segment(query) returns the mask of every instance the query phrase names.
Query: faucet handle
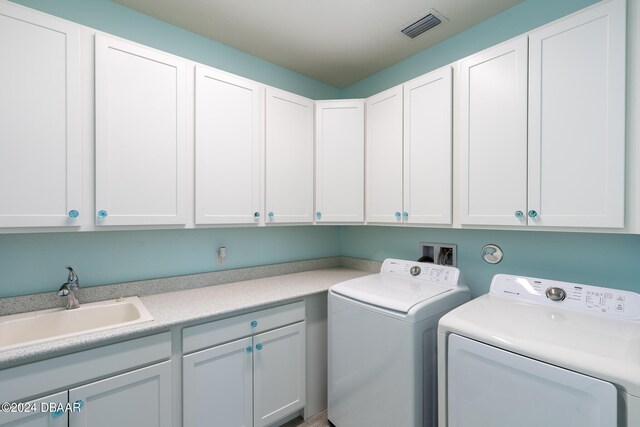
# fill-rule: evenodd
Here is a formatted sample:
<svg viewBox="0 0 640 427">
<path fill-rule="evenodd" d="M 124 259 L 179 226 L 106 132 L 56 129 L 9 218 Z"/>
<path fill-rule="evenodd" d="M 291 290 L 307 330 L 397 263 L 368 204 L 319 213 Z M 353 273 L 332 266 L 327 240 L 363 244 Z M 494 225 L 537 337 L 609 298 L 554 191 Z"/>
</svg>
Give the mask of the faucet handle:
<svg viewBox="0 0 640 427">
<path fill-rule="evenodd" d="M 68 296 L 70 292 L 68 285 L 68 283 L 63 283 L 65 284 L 62 284 L 57 293 L 57 295 L 61 297 Z"/>
</svg>

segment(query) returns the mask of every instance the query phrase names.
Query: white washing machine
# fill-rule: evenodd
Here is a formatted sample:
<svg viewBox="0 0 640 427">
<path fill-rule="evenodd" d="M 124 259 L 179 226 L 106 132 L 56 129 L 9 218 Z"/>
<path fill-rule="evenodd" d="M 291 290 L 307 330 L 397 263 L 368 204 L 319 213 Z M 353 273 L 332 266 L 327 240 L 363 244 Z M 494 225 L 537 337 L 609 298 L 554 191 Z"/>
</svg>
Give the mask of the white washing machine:
<svg viewBox="0 0 640 427">
<path fill-rule="evenodd" d="M 439 427 L 640 427 L 640 295 L 632 292 L 571 283 L 509 275 L 496 275 L 492 282 L 490 292 L 450 312 L 440 320 L 438 331 L 439 351 Z"/>
<path fill-rule="evenodd" d="M 382 265 L 381 272 L 336 284 L 329 290 L 328 305 L 328 398 L 328 418 L 336 427 L 434 427 L 437 419 L 437 321 L 444 313 L 469 300 L 468 288 L 460 283 L 460 272 L 457 268 L 388 258 Z"/>
</svg>

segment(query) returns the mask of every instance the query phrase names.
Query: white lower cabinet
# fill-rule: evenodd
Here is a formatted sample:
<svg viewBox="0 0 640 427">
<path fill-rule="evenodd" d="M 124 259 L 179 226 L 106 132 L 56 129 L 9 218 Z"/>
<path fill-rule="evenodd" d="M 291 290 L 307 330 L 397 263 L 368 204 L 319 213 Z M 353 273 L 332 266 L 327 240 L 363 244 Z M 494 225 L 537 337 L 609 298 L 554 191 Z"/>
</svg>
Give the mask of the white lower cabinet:
<svg viewBox="0 0 640 427">
<path fill-rule="evenodd" d="M 108 378 L 102 380 L 27 402 L 14 402 L 16 408 L 0 411 L 0 425 L 32 427 L 43 426 L 55 427 L 116 426 L 156 427 L 171 426 L 171 361 L 166 361 L 161 363 Z"/>
<path fill-rule="evenodd" d="M 252 337 L 255 348 L 253 361 L 254 367 L 254 427 L 266 426 L 304 407 L 305 403 L 305 321 Z"/>
<path fill-rule="evenodd" d="M 242 427 L 276 425 L 279 421 L 305 407 L 305 336 L 304 302 L 300 302 L 192 327 L 185 329 L 183 335 L 183 351 L 201 350 L 183 357 L 183 427 L 208 426 Z"/>
<path fill-rule="evenodd" d="M 69 413 L 69 427 L 76 427 L 116 426 L 157 427 L 171 427 L 171 361 L 161 363 L 112 377 L 69 390 L 69 403 L 80 409 Z"/>
<path fill-rule="evenodd" d="M 19 407 L 17 403 L 14 408 L 4 408 L 0 413 L 0 425 L 4 426 L 19 427 L 63 427 L 68 425 L 67 417 L 65 413 L 57 408 L 67 405 L 68 401 L 68 396 L 67 391 L 65 391 L 27 402 Z"/>
<path fill-rule="evenodd" d="M 171 353 L 170 332 L 159 334 L 14 367 L 0 370 L 0 402 L 11 402 L 11 406 L 0 409 L 0 427 L 19 426 L 28 427 L 46 426 L 64 427 L 105 426 L 168 427 L 172 426 L 172 373 L 170 357 Z M 52 391 L 43 397 L 31 398 L 42 394 L 48 390 Z M 85 384 L 72 388 L 68 387 L 75 384 Z M 97 381 L 89 382 L 97 378 L 104 378 Z"/>
<path fill-rule="evenodd" d="M 252 385 L 253 377 L 252 356 L 251 352 L 253 340 L 249 337 L 205 350 L 183 357 L 183 420 L 184 426 L 218 425 L 222 426 L 245 427 L 251 426 L 253 421 L 252 404 Z"/>
</svg>

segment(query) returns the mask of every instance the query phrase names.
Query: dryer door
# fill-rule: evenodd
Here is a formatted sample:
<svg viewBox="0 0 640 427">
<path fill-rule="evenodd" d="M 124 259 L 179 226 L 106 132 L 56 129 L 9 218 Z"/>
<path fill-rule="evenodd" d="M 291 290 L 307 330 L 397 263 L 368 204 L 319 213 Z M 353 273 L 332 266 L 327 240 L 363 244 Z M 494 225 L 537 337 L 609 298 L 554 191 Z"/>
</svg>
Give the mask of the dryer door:
<svg viewBox="0 0 640 427">
<path fill-rule="evenodd" d="M 612 384 L 513 353 L 451 333 L 448 339 L 448 354 L 447 391 L 449 427 L 617 427 L 617 391 Z"/>
</svg>

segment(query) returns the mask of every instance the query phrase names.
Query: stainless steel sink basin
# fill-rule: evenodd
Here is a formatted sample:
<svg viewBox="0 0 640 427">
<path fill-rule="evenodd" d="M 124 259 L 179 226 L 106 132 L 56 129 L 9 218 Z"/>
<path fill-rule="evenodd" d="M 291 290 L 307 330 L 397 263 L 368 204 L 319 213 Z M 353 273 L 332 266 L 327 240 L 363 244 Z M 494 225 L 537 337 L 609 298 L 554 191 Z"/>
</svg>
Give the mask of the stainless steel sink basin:
<svg viewBox="0 0 640 427">
<path fill-rule="evenodd" d="M 61 308 L 51 309 L 5 316 L 0 316 L 0 351 L 9 349 L 87 333 L 150 321 L 154 320 L 137 296 L 114 300 L 85 304 L 76 309 L 68 310 Z"/>
</svg>

